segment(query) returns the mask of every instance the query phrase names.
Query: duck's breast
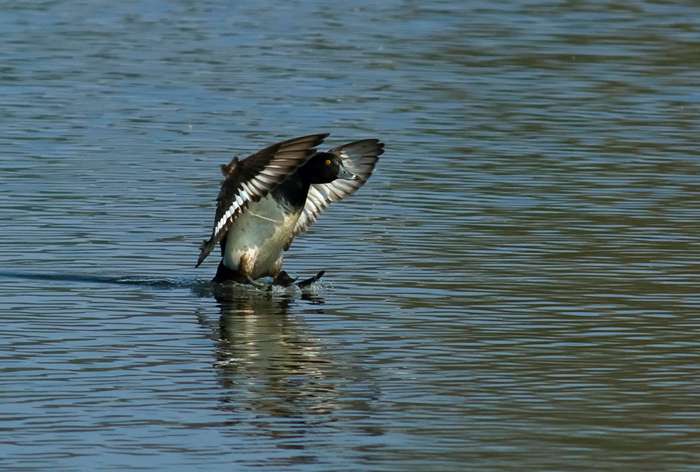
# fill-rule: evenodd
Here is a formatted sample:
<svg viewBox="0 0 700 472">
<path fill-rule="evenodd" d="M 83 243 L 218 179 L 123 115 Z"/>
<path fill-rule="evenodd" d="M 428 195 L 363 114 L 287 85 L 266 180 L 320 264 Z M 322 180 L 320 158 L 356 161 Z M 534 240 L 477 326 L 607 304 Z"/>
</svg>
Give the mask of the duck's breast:
<svg viewBox="0 0 700 472">
<path fill-rule="evenodd" d="M 258 202 L 252 202 L 244 212 L 234 222 L 228 230 L 224 262 L 226 266 L 254 279 L 268 275 L 276 275 L 269 273 L 282 258 L 284 246 L 291 236 L 301 213 L 280 204 L 269 195 Z M 277 272 L 281 266 L 276 268 Z"/>
</svg>

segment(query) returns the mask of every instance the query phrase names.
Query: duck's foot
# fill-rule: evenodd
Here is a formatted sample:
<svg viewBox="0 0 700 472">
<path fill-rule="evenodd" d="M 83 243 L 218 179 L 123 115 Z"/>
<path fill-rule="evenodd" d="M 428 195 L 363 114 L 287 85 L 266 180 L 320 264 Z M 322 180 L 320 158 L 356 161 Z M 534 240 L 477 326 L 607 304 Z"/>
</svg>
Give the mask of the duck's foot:
<svg viewBox="0 0 700 472">
<path fill-rule="evenodd" d="M 305 288 L 318 281 L 325 273 L 324 269 L 312 277 L 297 283 L 295 284 L 300 288 Z"/>
<path fill-rule="evenodd" d="M 234 282 L 242 284 L 250 283 L 250 277 L 246 276 L 235 270 L 227 267 L 223 264 L 223 260 L 219 264 L 215 277 L 212 280 L 213 283 L 221 283 Z"/>
<path fill-rule="evenodd" d="M 271 290 L 271 288 L 274 283 L 274 282 L 271 284 L 254 280 L 249 276 L 247 276 L 246 279 L 246 283 L 251 285 L 257 288 L 268 290 Z"/>
<path fill-rule="evenodd" d="M 289 287 L 293 285 L 297 278 L 292 278 L 284 271 L 280 271 L 274 279 L 270 285 L 270 287 L 275 286 L 285 287 Z"/>
<path fill-rule="evenodd" d="M 300 288 L 305 288 L 311 285 L 316 282 L 324 275 L 325 271 L 320 271 L 314 276 L 304 280 L 300 282 L 296 282 L 297 278 L 291 278 L 285 271 L 281 271 L 274 279 L 270 286 L 290 287 L 296 285 Z"/>
</svg>

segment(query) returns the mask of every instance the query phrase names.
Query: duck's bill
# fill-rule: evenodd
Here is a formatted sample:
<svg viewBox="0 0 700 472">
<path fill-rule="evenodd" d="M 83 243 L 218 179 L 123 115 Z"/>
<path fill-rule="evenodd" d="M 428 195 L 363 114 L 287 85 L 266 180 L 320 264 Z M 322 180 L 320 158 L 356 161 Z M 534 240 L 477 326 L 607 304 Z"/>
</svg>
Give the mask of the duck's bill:
<svg viewBox="0 0 700 472">
<path fill-rule="evenodd" d="M 340 165 L 340 168 L 338 173 L 338 177 L 339 179 L 350 180 L 359 180 L 362 178 L 361 177 L 348 171 L 343 165 Z"/>
</svg>

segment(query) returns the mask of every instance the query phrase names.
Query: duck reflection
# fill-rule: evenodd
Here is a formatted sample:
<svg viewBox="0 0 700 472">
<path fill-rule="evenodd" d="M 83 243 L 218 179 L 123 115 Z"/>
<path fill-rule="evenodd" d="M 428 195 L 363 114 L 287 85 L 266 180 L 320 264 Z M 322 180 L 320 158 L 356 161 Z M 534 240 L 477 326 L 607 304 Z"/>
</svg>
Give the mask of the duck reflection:
<svg viewBox="0 0 700 472">
<path fill-rule="evenodd" d="M 221 397 L 220 409 L 228 411 L 252 415 L 259 433 L 276 437 L 295 437 L 309 427 L 329 422 L 333 412 L 339 409 L 338 389 L 347 382 L 335 363 L 330 360 L 320 341 L 305 334 L 303 323 L 295 316 L 289 314 L 289 308 L 298 302 L 293 294 L 265 293 L 255 290 L 237 290 L 233 287 L 217 287 L 213 293 L 222 308 L 218 325 L 210 326 L 216 346 L 215 353 L 217 375 L 224 392 Z M 323 300 L 316 298 L 312 302 L 321 309 Z"/>
</svg>

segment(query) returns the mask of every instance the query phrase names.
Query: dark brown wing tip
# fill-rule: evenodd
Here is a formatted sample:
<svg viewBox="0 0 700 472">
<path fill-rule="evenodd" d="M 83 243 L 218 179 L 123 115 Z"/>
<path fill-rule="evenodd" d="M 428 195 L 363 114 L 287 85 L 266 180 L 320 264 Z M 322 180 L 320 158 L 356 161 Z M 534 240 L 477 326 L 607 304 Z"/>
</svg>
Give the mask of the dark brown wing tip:
<svg viewBox="0 0 700 472">
<path fill-rule="evenodd" d="M 308 141 L 308 148 L 316 147 L 322 143 L 331 133 L 322 133 L 320 134 L 312 134 L 289 139 L 284 141 L 279 142 L 270 146 L 266 149 L 274 148 L 275 147 L 279 148 L 294 143 Z"/>
<path fill-rule="evenodd" d="M 382 142 L 377 139 L 370 139 L 366 141 L 369 142 L 373 144 L 376 148 L 375 158 L 376 156 L 377 158 L 385 152 L 385 143 Z"/>
<path fill-rule="evenodd" d="M 201 264 L 211 252 L 216 243 L 211 243 L 216 240 L 212 237 L 211 239 L 203 241 L 203 242 L 200 246 L 201 253 L 200 254 L 197 262 L 195 268 L 199 267 Z"/>
<path fill-rule="evenodd" d="M 299 140 L 312 139 L 312 143 L 307 147 L 312 148 L 319 146 L 331 133 L 322 133 L 320 134 L 314 134 L 301 137 L 290 140 L 288 141 L 295 141 Z"/>
<path fill-rule="evenodd" d="M 331 133 L 322 133 L 320 134 L 314 134 L 305 136 L 298 138 L 294 139 L 297 140 L 312 139 L 312 144 L 309 145 L 309 149 L 310 148 L 316 147 L 323 143 L 324 139 L 331 135 L 329 134 Z"/>
</svg>

